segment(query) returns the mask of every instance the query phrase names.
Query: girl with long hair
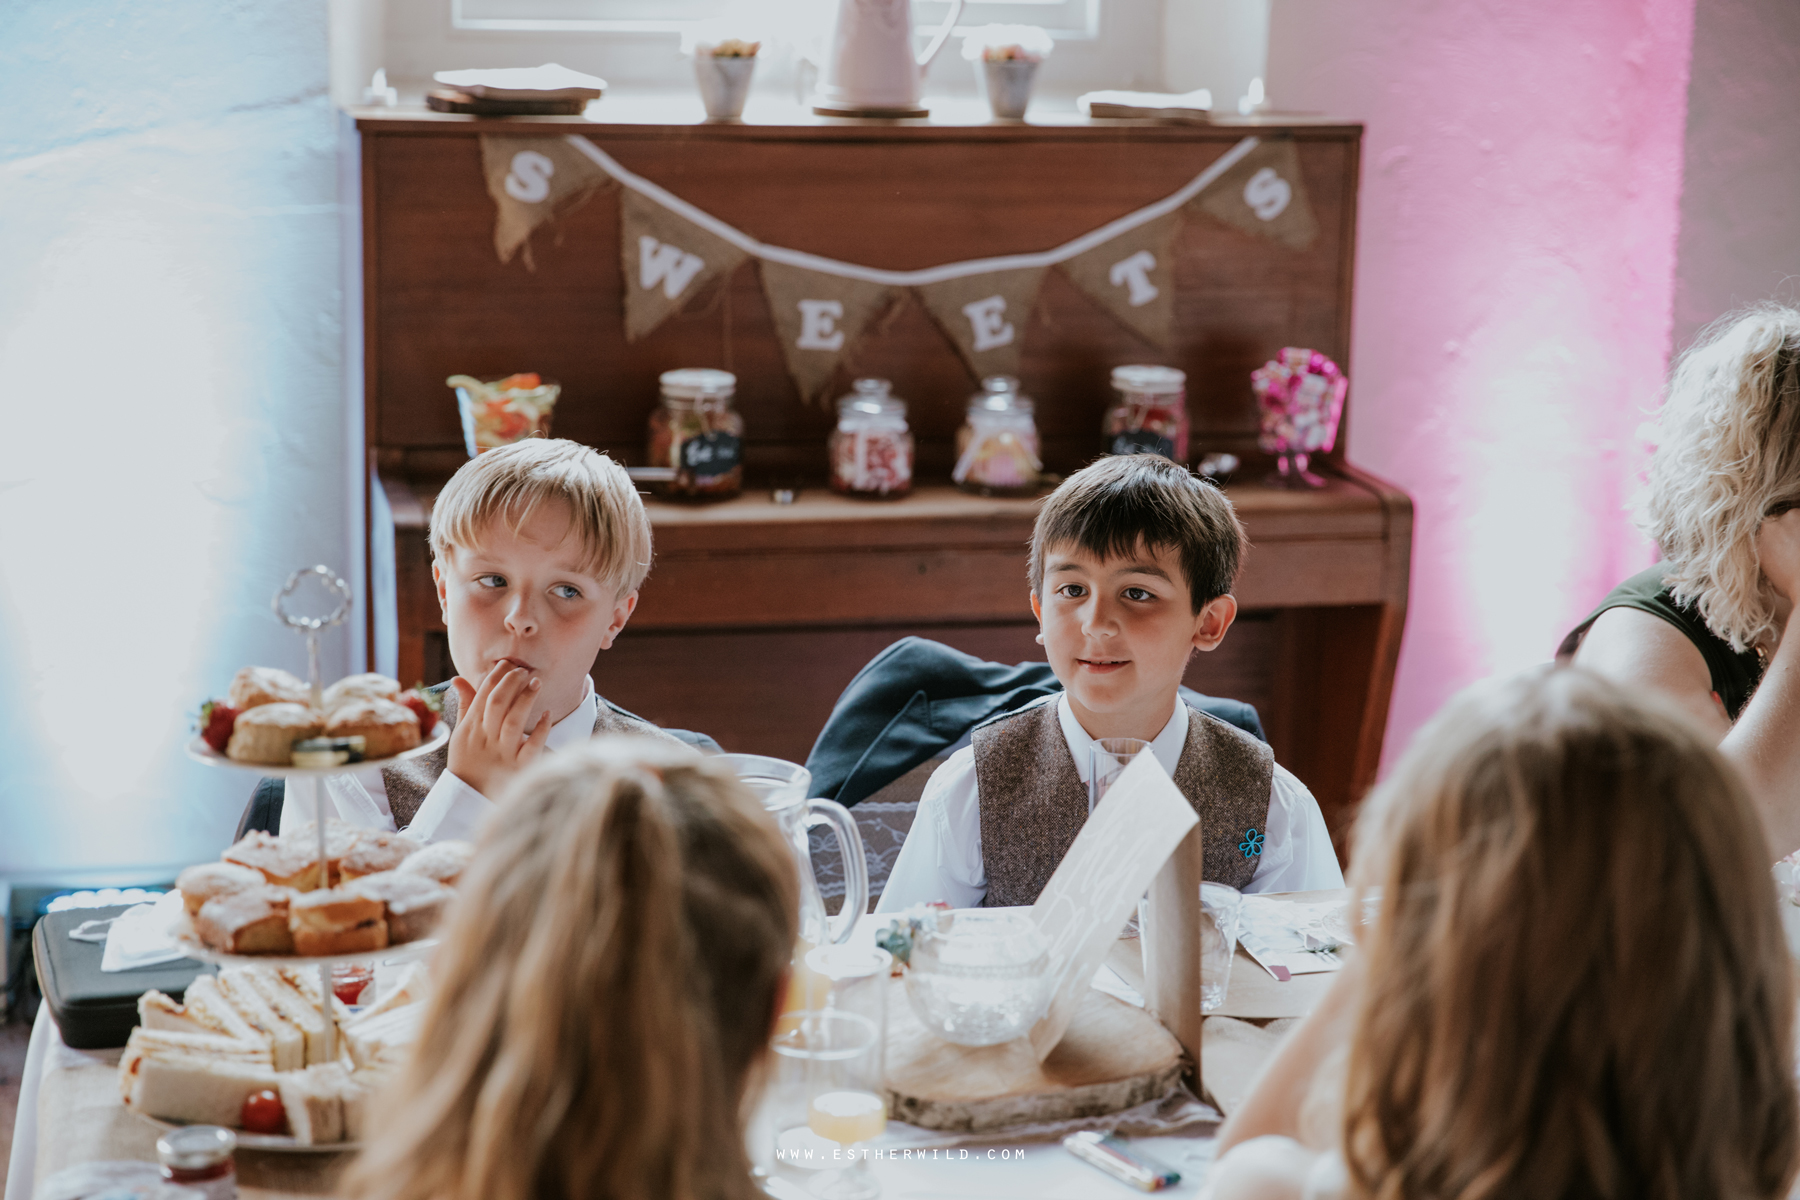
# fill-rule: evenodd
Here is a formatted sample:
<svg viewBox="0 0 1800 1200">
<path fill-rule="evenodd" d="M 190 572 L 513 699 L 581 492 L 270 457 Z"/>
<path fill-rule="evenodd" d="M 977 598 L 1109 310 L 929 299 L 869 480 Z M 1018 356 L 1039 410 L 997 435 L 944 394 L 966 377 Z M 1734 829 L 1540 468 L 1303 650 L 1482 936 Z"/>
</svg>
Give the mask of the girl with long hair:
<svg viewBox="0 0 1800 1200">
<path fill-rule="evenodd" d="M 757 801 L 727 770 L 674 743 L 616 737 L 548 758 L 520 777 L 488 826 L 440 937 L 428 1010 L 411 1062 L 381 1097 L 379 1117 L 342 1190 L 351 1200 L 728 1200 L 756 1196 L 745 1151 L 744 1107 L 767 1045 L 797 931 L 797 878 L 790 852 Z"/>
<path fill-rule="evenodd" d="M 1772 1200 L 1786 1195 L 1800 1161 L 1800 1106 L 1794 1085 L 1792 965 L 1782 936 L 1761 828 L 1742 786 L 1716 751 L 1674 710 L 1579 669 L 1562 667 L 1464 693 L 1427 727 L 1395 773 L 1370 799 L 1357 825 L 1353 912 L 1373 909 L 1352 959 L 1319 1009 L 1295 1030 L 1222 1131 L 1213 1200 L 1364 1200 Z"/>
</svg>

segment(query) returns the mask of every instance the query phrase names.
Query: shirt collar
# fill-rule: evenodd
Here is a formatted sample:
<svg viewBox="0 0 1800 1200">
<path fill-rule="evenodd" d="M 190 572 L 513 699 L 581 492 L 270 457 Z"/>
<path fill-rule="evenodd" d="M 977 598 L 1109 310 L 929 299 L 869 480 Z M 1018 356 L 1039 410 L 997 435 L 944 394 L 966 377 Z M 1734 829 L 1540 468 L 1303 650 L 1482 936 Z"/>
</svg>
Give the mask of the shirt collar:
<svg viewBox="0 0 1800 1200">
<path fill-rule="evenodd" d="M 1174 776 L 1186 739 L 1188 724 L 1187 707 L 1178 696 L 1172 714 L 1162 729 L 1151 742 L 1152 753 L 1170 776 Z M 1094 740 L 1076 719 L 1066 693 L 1058 696 L 1057 708 L 1060 724 L 1079 777 L 1083 784 L 1089 783 L 1092 747 Z"/>
<path fill-rule="evenodd" d="M 582 700 L 571 713 L 553 725 L 547 737 L 545 745 L 547 750 L 559 750 L 592 738 L 597 720 L 598 700 L 590 677 L 584 677 L 586 691 Z"/>
</svg>

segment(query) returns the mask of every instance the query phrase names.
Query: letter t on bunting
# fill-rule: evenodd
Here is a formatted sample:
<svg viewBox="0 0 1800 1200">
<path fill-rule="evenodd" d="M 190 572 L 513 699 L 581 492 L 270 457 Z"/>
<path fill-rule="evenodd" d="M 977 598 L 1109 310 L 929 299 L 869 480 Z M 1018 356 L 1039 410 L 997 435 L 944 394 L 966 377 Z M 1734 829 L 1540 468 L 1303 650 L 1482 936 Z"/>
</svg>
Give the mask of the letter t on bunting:
<svg viewBox="0 0 1800 1200">
<path fill-rule="evenodd" d="M 1172 212 L 1130 230 L 1059 265 L 1077 288 L 1130 330 L 1160 349 L 1169 345 L 1174 313 L 1174 242 L 1181 218 Z"/>
<path fill-rule="evenodd" d="M 621 190 L 620 229 L 626 336 L 628 341 L 640 340 L 720 276 L 727 275 L 749 256 L 742 249 L 628 188 Z"/>
<path fill-rule="evenodd" d="M 804 403 L 823 398 L 840 364 L 850 354 L 863 330 L 891 301 L 891 290 L 887 286 L 762 260 L 758 264 L 771 313 L 790 374 Z"/>
<path fill-rule="evenodd" d="M 977 380 L 992 375 L 1016 375 L 1030 314 L 1045 268 L 1029 268 L 964 276 L 915 288 L 921 302 L 948 336 Z"/>
<path fill-rule="evenodd" d="M 599 187 L 612 185 L 611 177 L 561 137 L 505 137 L 484 135 L 480 139 L 487 188 L 497 207 L 494 239 L 497 255 L 504 264 L 523 246 L 526 267 L 536 269 L 528 239 L 536 228 L 575 207 Z"/>
</svg>

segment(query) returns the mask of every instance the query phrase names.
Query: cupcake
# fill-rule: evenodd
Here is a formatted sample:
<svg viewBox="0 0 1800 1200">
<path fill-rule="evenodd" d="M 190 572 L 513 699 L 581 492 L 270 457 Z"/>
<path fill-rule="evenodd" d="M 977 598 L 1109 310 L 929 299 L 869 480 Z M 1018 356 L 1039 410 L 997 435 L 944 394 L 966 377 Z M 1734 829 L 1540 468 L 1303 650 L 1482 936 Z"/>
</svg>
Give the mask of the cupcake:
<svg viewBox="0 0 1800 1200">
<path fill-rule="evenodd" d="M 226 751 L 226 756 L 236 761 L 275 765 L 290 764 L 292 747 L 295 741 L 316 736 L 322 730 L 319 716 L 304 704 L 282 702 L 261 704 L 241 713 L 236 720 Z"/>
<path fill-rule="evenodd" d="M 419 720 L 410 708 L 390 700 L 375 698 L 350 700 L 331 712 L 323 733 L 330 737 L 362 737 L 365 742 L 364 756 L 368 759 L 386 758 L 419 745 L 422 741 Z"/>
<path fill-rule="evenodd" d="M 228 706 L 240 712 L 259 706 L 282 703 L 306 705 L 311 701 L 310 686 L 288 672 L 276 668 L 258 667 L 245 667 L 236 674 L 229 688 L 227 700 Z"/>
</svg>

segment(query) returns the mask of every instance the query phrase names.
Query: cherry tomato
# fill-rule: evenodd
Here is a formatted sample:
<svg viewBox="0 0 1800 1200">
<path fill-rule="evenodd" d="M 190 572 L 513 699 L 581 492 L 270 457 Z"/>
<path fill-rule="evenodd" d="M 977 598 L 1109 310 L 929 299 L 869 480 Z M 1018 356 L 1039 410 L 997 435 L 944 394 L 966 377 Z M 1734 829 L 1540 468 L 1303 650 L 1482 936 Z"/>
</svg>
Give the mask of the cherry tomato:
<svg viewBox="0 0 1800 1200">
<path fill-rule="evenodd" d="M 286 1132 L 287 1121 L 284 1107 L 278 1094 L 272 1090 L 262 1090 L 248 1097 L 244 1102 L 240 1116 L 241 1127 L 249 1132 L 265 1134 L 281 1134 Z"/>
</svg>

